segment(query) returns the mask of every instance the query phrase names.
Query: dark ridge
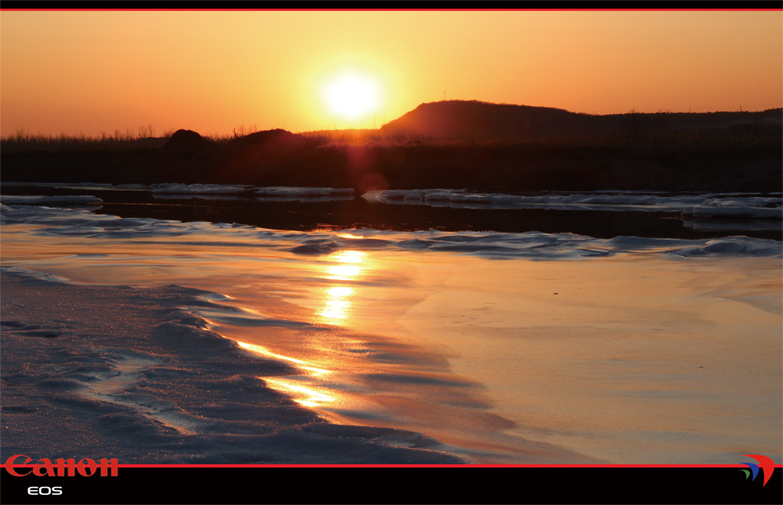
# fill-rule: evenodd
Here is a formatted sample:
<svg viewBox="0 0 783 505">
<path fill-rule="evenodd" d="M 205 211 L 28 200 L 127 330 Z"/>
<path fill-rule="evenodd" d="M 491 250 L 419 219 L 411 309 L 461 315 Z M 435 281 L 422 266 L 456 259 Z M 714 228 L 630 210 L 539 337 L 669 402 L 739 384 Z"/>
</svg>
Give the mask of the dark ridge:
<svg viewBox="0 0 783 505">
<path fill-rule="evenodd" d="M 412 111 L 381 127 L 381 133 L 392 135 L 403 135 L 437 139 L 456 140 L 464 140 L 515 139 L 528 137 L 535 133 L 541 135 L 561 134 L 572 129 L 579 115 L 560 109 L 518 105 L 496 104 L 474 101 L 458 101 L 454 100 L 422 104 Z"/>
<path fill-rule="evenodd" d="M 689 130 L 726 130 L 748 128 L 772 130 L 781 128 L 783 113 L 782 108 L 758 112 L 670 113 L 671 112 L 600 115 L 581 114 L 554 108 L 454 100 L 422 104 L 412 111 L 385 125 L 380 130 L 382 134 L 441 140 L 483 141 L 522 140 L 553 137 L 580 137 L 613 134 L 623 134 L 630 138 L 645 134 L 666 133 Z"/>
</svg>

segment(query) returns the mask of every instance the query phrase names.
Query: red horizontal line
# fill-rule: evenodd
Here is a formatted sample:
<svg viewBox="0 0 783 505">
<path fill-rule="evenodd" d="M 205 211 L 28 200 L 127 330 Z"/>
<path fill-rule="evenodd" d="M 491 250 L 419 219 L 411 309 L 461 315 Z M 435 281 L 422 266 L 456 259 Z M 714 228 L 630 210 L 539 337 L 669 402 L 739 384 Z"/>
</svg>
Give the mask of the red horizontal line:
<svg viewBox="0 0 783 505">
<path fill-rule="evenodd" d="M 0 8 L 0 11 L 15 11 L 78 12 L 196 12 L 224 12 L 239 11 L 246 12 L 250 11 L 263 12 L 532 12 L 536 11 L 541 12 L 776 12 L 783 11 L 783 8 L 685 8 L 681 9 L 673 8 L 644 8 L 640 9 L 628 8 L 580 8 L 568 9 L 546 8 L 511 8 L 483 9 L 479 8 L 447 9 L 441 9 L 425 8 L 421 9 L 407 8 L 386 8 L 380 9 L 362 8 L 304 9 L 212 8 L 195 8 L 187 9 L 165 8 L 158 9 L 150 8 L 120 8 L 116 9 L 108 8 Z"/>
<path fill-rule="evenodd" d="M 721 464 L 703 465 L 691 464 L 669 465 L 664 464 L 648 465 L 599 464 L 593 465 L 586 464 L 562 465 L 551 464 L 545 465 L 537 465 L 511 464 L 507 465 L 495 464 L 476 464 L 472 465 L 456 464 L 452 465 L 440 464 L 412 464 L 408 465 L 400 464 L 119 464 L 118 468 L 261 468 L 523 468 L 652 468 L 703 468 L 707 469 L 716 468 L 745 468 L 745 464 Z M 14 467 L 25 467 L 34 465 L 14 465 Z M 774 467 L 783 469 L 783 465 L 779 464 Z"/>
<path fill-rule="evenodd" d="M 674 469 L 681 468 L 700 468 L 707 469 L 730 468 L 746 468 L 745 464 L 677 464 L 673 465 L 661 464 L 648 465 L 602 464 L 574 464 L 570 465 L 566 464 L 560 465 L 554 464 L 540 465 L 510 464 L 506 465 L 500 464 L 389 464 L 118 464 L 118 468 L 159 468 L 163 469 L 174 468 L 212 468 L 216 469 L 227 468 L 496 468 L 500 469 L 507 468 L 518 468 L 522 469 L 531 468 L 555 468 L 559 469 L 566 468 L 599 469 L 628 468 L 670 468 Z M 23 469 L 36 467 L 41 464 L 27 463 L 29 464 L 13 464 L 13 468 Z M 783 464 L 775 464 L 774 468 L 783 468 Z"/>
</svg>

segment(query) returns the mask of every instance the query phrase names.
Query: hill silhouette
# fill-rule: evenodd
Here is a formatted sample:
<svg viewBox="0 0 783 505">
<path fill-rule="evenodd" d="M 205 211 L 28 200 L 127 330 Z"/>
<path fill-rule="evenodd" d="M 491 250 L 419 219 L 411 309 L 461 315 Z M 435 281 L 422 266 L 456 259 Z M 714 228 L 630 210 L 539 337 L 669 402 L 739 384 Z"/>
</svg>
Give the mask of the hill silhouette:
<svg viewBox="0 0 783 505">
<path fill-rule="evenodd" d="M 762 112 L 661 113 L 635 113 L 604 115 L 593 115 L 571 112 L 561 109 L 520 105 L 498 104 L 475 101 L 452 100 L 422 104 L 415 109 L 383 126 L 380 131 L 384 135 L 414 137 L 434 140 L 501 141 L 554 137 L 577 137 L 612 134 L 632 136 L 655 133 L 670 133 L 676 131 L 694 129 L 766 128 L 772 129 L 781 127 L 781 109 L 774 109 Z"/>
<path fill-rule="evenodd" d="M 495 104 L 476 101 L 444 101 L 423 104 L 399 118 L 388 123 L 381 128 L 381 132 L 390 135 L 403 135 L 437 139 L 458 140 L 487 140 L 524 138 L 533 134 L 546 135 L 555 135 L 570 131 L 577 127 L 580 119 L 579 115 L 561 109 L 518 105 Z"/>
</svg>

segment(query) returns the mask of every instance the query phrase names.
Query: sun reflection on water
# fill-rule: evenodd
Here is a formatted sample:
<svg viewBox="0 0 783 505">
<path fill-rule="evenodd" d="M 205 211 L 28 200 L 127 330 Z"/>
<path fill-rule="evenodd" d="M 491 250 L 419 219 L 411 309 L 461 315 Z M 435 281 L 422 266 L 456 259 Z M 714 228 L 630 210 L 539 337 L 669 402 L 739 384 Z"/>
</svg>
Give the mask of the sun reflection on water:
<svg viewBox="0 0 783 505">
<path fill-rule="evenodd" d="M 332 275 L 327 276 L 327 278 L 337 280 L 353 280 L 353 278 L 358 276 L 363 270 L 361 267 L 353 265 L 336 265 L 334 266 L 328 267 L 327 272 Z"/>
<path fill-rule="evenodd" d="M 325 324 L 338 324 L 347 322 L 352 314 L 352 297 L 358 292 L 354 287 L 334 285 L 324 289 L 323 303 L 321 309 L 316 313 Z M 367 253 L 353 250 L 343 250 L 329 256 L 332 263 L 325 267 L 325 278 L 338 281 L 355 281 L 366 269 L 365 264 L 367 257 Z"/>
<path fill-rule="evenodd" d="M 354 292 L 354 288 L 340 286 L 336 286 L 327 289 L 327 294 L 324 300 L 324 308 L 317 314 L 327 320 L 324 322 L 335 323 L 344 320 L 350 315 L 351 304 L 350 297 Z"/>
<path fill-rule="evenodd" d="M 315 388 L 298 384 L 292 380 L 262 378 L 269 384 L 272 389 L 285 393 L 292 397 L 298 403 L 307 407 L 319 407 L 329 403 L 335 402 L 336 397 L 326 393 L 322 390 Z"/>
<path fill-rule="evenodd" d="M 317 338 L 308 345 L 312 356 L 318 356 L 318 363 L 325 363 L 334 370 L 328 370 L 318 367 L 316 363 L 273 353 L 264 347 L 239 341 L 240 347 L 266 357 L 284 360 L 295 365 L 304 375 L 284 378 L 276 377 L 272 378 L 262 377 L 269 387 L 290 397 L 300 405 L 311 408 L 332 408 L 347 401 L 345 394 L 325 386 L 324 379 L 328 374 L 330 381 L 337 379 L 345 369 L 345 363 L 332 363 L 335 354 L 328 339 Z M 319 277 L 329 283 L 321 288 L 320 303 L 314 310 L 316 322 L 329 325 L 345 325 L 351 323 L 355 317 L 354 300 L 363 290 L 355 282 L 367 276 L 369 261 L 368 253 L 351 250 L 342 250 L 329 255 L 324 262 L 318 262 Z"/>
<path fill-rule="evenodd" d="M 361 251 L 346 250 L 335 253 L 331 255 L 331 259 L 341 263 L 362 263 L 365 259 L 367 254 Z"/>
<path fill-rule="evenodd" d="M 304 385 L 294 380 L 288 379 L 260 377 L 272 389 L 290 396 L 296 402 L 306 407 L 321 407 L 328 403 L 333 403 L 337 401 L 337 397 L 328 393 L 329 389 L 321 389 L 308 385 Z M 305 380 L 314 380 L 333 373 L 332 371 L 312 366 L 306 361 L 274 353 L 259 345 L 238 341 L 237 344 L 242 348 L 263 356 L 274 358 L 294 363 L 298 369 L 306 372 L 307 376 L 301 379 Z"/>
</svg>

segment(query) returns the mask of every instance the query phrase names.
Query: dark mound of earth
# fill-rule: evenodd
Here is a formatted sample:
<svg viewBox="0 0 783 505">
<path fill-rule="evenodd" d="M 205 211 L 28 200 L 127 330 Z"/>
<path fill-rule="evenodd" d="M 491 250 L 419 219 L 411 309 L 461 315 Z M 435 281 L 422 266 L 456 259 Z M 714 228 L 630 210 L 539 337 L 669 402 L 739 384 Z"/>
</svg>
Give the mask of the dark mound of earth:
<svg viewBox="0 0 783 505">
<path fill-rule="evenodd" d="M 269 130 L 257 132 L 231 140 L 225 148 L 230 152 L 235 152 L 249 150 L 280 151 L 296 151 L 318 147 L 318 142 L 282 129 Z"/>
<path fill-rule="evenodd" d="M 180 129 L 173 134 L 163 147 L 164 150 L 171 152 L 188 152 L 197 151 L 211 146 L 212 142 L 206 139 L 196 132 L 191 130 Z"/>
</svg>

